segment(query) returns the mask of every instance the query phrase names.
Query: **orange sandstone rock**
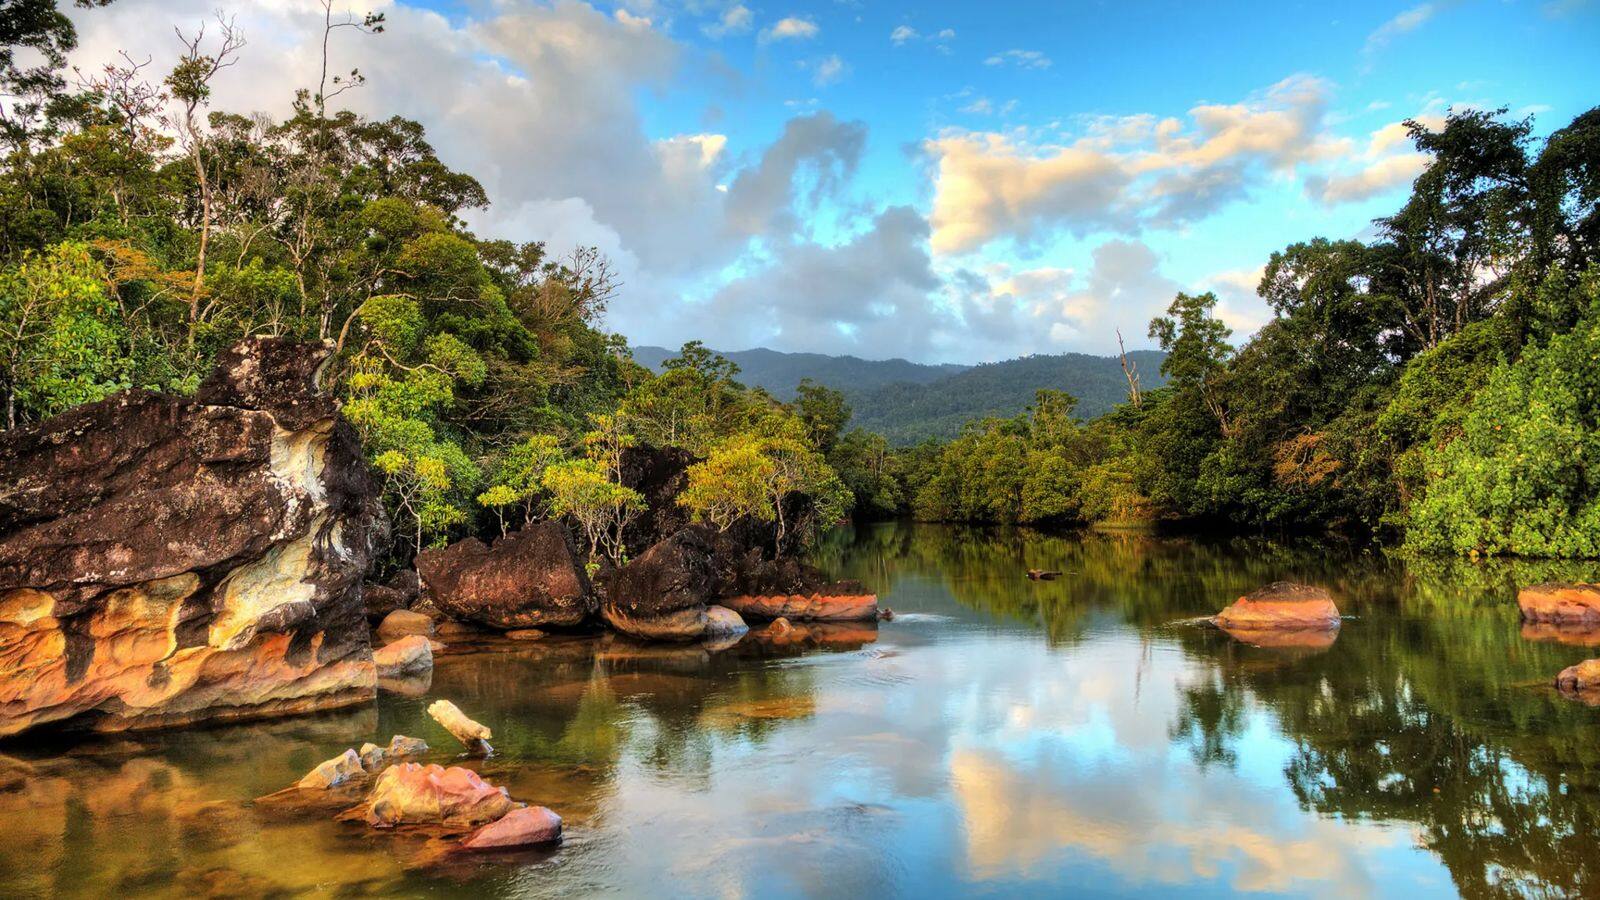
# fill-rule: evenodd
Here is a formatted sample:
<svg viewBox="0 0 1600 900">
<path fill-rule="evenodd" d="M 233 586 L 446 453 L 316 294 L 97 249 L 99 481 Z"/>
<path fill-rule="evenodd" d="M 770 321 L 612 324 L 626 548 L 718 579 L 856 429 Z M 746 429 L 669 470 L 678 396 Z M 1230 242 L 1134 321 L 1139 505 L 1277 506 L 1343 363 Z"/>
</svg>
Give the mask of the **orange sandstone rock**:
<svg viewBox="0 0 1600 900">
<path fill-rule="evenodd" d="M 373 659 L 379 678 L 400 678 L 431 670 L 433 663 L 433 652 L 430 639 L 422 635 L 410 635 L 388 644 L 374 652 Z"/>
<path fill-rule="evenodd" d="M 1214 623 L 1225 630 L 1252 632 L 1267 630 L 1301 631 L 1318 629 L 1331 630 L 1340 627 L 1340 613 L 1328 592 L 1321 588 L 1288 582 L 1275 582 L 1241 598 L 1213 618 Z"/>
<path fill-rule="evenodd" d="M 1550 582 L 1526 587 L 1519 591 L 1518 602 L 1524 621 L 1565 625 L 1600 626 L 1600 584 Z"/>
<path fill-rule="evenodd" d="M 785 618 L 791 621 L 857 621 L 878 618 L 877 596 L 873 594 L 849 594 L 833 595 L 816 593 L 808 595 L 735 596 L 719 602 L 745 617 L 765 619 Z"/>
</svg>

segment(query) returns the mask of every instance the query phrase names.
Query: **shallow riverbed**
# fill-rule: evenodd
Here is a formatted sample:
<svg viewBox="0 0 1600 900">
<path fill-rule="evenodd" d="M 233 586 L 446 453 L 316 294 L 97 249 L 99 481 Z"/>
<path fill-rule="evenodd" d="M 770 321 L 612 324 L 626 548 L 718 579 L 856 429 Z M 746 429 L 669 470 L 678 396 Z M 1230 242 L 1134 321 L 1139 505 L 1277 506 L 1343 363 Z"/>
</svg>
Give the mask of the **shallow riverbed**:
<svg viewBox="0 0 1600 900">
<path fill-rule="evenodd" d="M 1561 697 L 1546 685 L 1560 668 L 1600 652 L 1600 639 L 1523 633 L 1513 597 L 1520 582 L 1600 576 L 1593 566 L 1399 562 L 1333 548 L 1101 535 L 1071 537 L 889 525 L 839 535 L 818 554 L 830 574 L 863 579 L 899 617 L 880 626 L 814 629 L 783 645 L 752 636 L 727 649 L 643 647 L 606 639 L 554 639 L 442 656 L 425 694 L 384 693 L 376 706 L 346 713 L 153 736 L 0 747 L 0 896 L 693 896 L 1059 894 L 1210 896 L 1248 892 L 1321 896 L 1592 895 L 1600 891 L 1600 711 Z M 345 748 L 403 733 L 428 739 L 436 762 L 455 763 L 453 744 L 422 709 L 443 696 L 495 730 L 496 758 L 470 764 L 518 798 L 554 807 L 568 827 L 560 848 L 496 860 L 424 865 L 414 841 L 250 803 Z M 1191 620 L 1277 578 L 1328 586 L 1348 617 L 1332 646 L 1252 647 Z M 1063 569 L 1059 581 L 1028 582 L 1026 568 Z"/>
</svg>

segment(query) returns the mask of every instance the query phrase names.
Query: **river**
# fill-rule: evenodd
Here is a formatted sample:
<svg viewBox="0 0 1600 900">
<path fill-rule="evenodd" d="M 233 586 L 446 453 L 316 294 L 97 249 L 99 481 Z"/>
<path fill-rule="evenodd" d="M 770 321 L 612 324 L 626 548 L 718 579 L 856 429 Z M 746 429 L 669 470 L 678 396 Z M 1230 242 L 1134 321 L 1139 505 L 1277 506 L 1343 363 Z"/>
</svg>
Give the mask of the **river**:
<svg viewBox="0 0 1600 900">
<path fill-rule="evenodd" d="M 1595 566 L 1403 561 L 1343 547 L 1092 534 L 1073 536 L 891 524 L 835 534 L 816 554 L 825 570 L 865 581 L 898 616 L 880 626 L 814 629 L 785 645 L 750 637 L 728 648 L 638 646 L 607 638 L 558 638 L 442 654 L 424 694 L 383 693 L 374 706 L 344 713 L 179 732 L 0 747 L 0 896 L 676 896 L 695 897 L 1033 895 L 1148 896 L 1571 896 L 1600 894 L 1600 713 L 1547 687 L 1557 670 L 1599 652 L 1600 638 L 1523 632 L 1514 599 L 1517 584 L 1553 578 L 1592 579 Z M 410 839 L 254 802 L 342 750 L 397 733 L 423 737 L 435 747 L 429 761 L 470 764 L 517 797 L 552 807 L 566 819 L 566 840 L 557 849 L 441 864 Z M 1254 647 L 1192 620 L 1280 578 L 1327 586 L 1347 617 L 1332 644 Z M 422 708 L 443 696 L 495 730 L 495 758 L 464 762 Z M 1057 581 L 1027 581 L 1027 568 L 1061 569 Z"/>
</svg>

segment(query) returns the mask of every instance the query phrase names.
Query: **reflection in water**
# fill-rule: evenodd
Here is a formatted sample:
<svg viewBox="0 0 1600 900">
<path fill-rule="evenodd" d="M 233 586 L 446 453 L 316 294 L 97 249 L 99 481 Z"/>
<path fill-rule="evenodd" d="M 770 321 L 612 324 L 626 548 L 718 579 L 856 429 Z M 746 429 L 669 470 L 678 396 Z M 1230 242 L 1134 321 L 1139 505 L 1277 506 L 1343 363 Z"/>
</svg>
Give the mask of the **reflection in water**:
<svg viewBox="0 0 1600 900">
<path fill-rule="evenodd" d="M 753 631 L 730 646 L 658 647 L 606 637 L 458 647 L 440 658 L 431 682 L 389 686 L 374 709 L 295 720 L 65 745 L 12 745 L 0 760 L 0 896 L 543 895 L 594 894 L 726 896 L 1010 893 L 1410 895 L 1582 895 L 1599 893 L 1600 711 L 1564 700 L 1547 687 L 1553 673 L 1593 652 L 1584 639 L 1521 629 L 1513 597 L 1518 583 L 1591 575 L 1576 566 L 1425 564 L 1255 542 L 1213 543 L 1122 534 L 1069 537 L 889 525 L 842 536 L 818 554 L 833 575 L 866 580 L 899 615 L 893 623 Z M 425 737 L 435 748 L 427 761 L 471 765 L 518 797 L 556 808 L 568 827 L 560 850 L 497 860 L 440 860 L 403 838 L 255 802 L 341 749 L 397 733 Z M 1283 578 L 1328 586 L 1349 618 L 1335 640 L 1232 636 L 1193 622 L 1262 584 Z M 422 710 L 444 696 L 495 730 L 497 757 L 468 761 Z M 1056 581 L 1029 581 L 1028 568 L 1062 570 Z"/>
</svg>

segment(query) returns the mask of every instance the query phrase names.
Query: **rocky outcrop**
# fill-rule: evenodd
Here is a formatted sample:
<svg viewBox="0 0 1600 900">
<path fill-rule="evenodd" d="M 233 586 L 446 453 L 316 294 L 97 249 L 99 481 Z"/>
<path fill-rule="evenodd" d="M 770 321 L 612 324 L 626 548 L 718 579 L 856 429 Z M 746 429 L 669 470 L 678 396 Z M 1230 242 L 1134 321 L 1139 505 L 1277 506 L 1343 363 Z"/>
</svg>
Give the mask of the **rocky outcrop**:
<svg viewBox="0 0 1600 900">
<path fill-rule="evenodd" d="M 1246 634 L 1273 631 L 1325 631 L 1340 628 L 1340 614 L 1329 593 L 1322 588 L 1288 582 L 1275 582 L 1241 598 L 1213 618 L 1214 623 L 1225 631 Z"/>
<path fill-rule="evenodd" d="M 1565 627 L 1593 628 L 1600 627 L 1600 585 L 1583 583 L 1551 582 L 1525 587 L 1519 591 L 1518 600 L 1522 618 L 1525 622 L 1542 623 Z"/>
<path fill-rule="evenodd" d="M 401 762 L 384 770 L 374 785 L 365 807 L 365 819 L 371 826 L 384 827 L 406 824 L 436 824 L 479 825 L 496 821 L 520 805 L 511 800 L 506 790 L 487 783 L 475 772 L 464 768 Z"/>
<path fill-rule="evenodd" d="M 488 545 L 472 537 L 440 550 L 427 550 L 416 558 L 424 596 L 442 612 L 456 619 L 504 630 L 579 625 L 594 614 L 597 608 L 587 579 L 569 543 L 566 530 L 557 522 L 541 522 L 505 536 Z"/>
<path fill-rule="evenodd" d="M 647 446 L 634 446 L 624 450 L 621 461 L 620 481 L 625 486 L 639 492 L 646 500 L 647 510 L 627 526 L 624 532 L 624 544 L 635 555 L 689 524 L 689 514 L 675 502 L 677 497 L 688 485 L 687 469 L 697 460 L 689 450 L 674 447 L 658 448 Z"/>
<path fill-rule="evenodd" d="M 336 403 L 315 382 L 331 351 L 326 347 L 258 337 L 228 350 L 192 399 L 131 390 L 0 437 L 0 736 L 52 723 L 110 731 L 298 712 L 364 702 L 375 696 L 375 679 L 360 582 L 386 522 L 352 430 L 338 418 Z"/>
</svg>

